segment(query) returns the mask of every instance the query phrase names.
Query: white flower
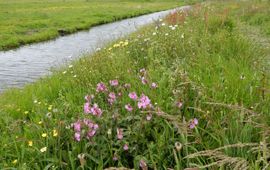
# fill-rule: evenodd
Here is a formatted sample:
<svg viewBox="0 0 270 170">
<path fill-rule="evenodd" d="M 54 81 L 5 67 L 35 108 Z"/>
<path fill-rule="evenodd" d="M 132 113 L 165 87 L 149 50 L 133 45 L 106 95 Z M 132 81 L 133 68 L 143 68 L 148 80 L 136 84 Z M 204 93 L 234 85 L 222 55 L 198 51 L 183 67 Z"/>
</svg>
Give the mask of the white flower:
<svg viewBox="0 0 270 170">
<path fill-rule="evenodd" d="M 40 149 L 40 153 L 41 151 L 42 153 L 47 151 L 47 147 L 44 147 Z"/>
<path fill-rule="evenodd" d="M 110 135 L 112 134 L 112 130 L 110 129 L 108 129 L 107 134 Z"/>
<path fill-rule="evenodd" d="M 73 66 L 74 65 L 69 65 L 69 68 L 72 68 Z"/>
<path fill-rule="evenodd" d="M 181 36 L 181 38 L 184 38 L 184 32 Z"/>
<path fill-rule="evenodd" d="M 167 24 L 163 23 L 160 25 L 164 26 Z"/>
<path fill-rule="evenodd" d="M 153 35 L 156 35 L 158 33 L 154 32 L 153 31 Z"/>
</svg>

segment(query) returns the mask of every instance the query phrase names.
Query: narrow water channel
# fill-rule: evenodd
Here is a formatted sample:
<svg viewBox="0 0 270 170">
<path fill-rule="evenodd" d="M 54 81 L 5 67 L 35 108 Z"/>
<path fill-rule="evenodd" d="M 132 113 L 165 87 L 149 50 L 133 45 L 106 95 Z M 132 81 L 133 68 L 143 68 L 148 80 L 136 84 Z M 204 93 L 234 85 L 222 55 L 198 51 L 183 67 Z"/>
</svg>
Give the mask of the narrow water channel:
<svg viewBox="0 0 270 170">
<path fill-rule="evenodd" d="M 153 22 L 158 19 L 163 17 L 173 11 L 189 8 L 187 5 L 179 8 L 145 15 L 133 18 L 123 20 L 90 28 L 88 31 L 84 31 L 58 38 L 54 40 L 28 45 L 14 50 L 4 51 L 0 52 L 0 92 L 8 88 L 15 87 L 21 87 L 26 84 L 34 81 L 39 78 L 49 74 L 51 69 L 62 65 L 71 60 L 81 56 L 84 54 L 91 54 L 98 48 L 103 47 L 107 43 L 116 39 L 122 37 L 135 31 L 142 26 Z"/>
</svg>

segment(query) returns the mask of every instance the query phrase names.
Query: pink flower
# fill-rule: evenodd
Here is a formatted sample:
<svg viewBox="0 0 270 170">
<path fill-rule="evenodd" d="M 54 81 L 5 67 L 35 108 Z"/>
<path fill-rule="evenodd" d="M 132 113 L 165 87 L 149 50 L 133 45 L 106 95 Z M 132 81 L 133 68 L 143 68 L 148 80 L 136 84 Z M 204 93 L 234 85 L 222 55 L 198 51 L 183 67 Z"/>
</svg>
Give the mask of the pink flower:
<svg viewBox="0 0 270 170">
<path fill-rule="evenodd" d="M 147 114 L 146 119 L 146 120 L 150 121 L 152 118 L 152 114 Z"/>
<path fill-rule="evenodd" d="M 96 132 L 97 131 L 92 129 L 88 131 L 87 134 L 87 139 L 89 139 L 95 135 Z"/>
<path fill-rule="evenodd" d="M 81 140 L 81 136 L 79 132 L 76 132 L 74 135 L 75 140 L 79 142 Z"/>
<path fill-rule="evenodd" d="M 86 94 L 85 99 L 89 104 L 91 101 L 92 98 L 93 100 L 94 96 L 92 95 L 87 95 Z"/>
<path fill-rule="evenodd" d="M 198 126 L 198 120 L 199 119 L 195 118 L 194 119 L 190 121 L 189 128 L 192 129 L 196 127 L 197 124 Z"/>
<path fill-rule="evenodd" d="M 147 84 L 148 82 L 148 81 L 145 77 L 141 77 L 141 80 L 142 84 Z"/>
<path fill-rule="evenodd" d="M 118 86 L 119 83 L 118 80 L 110 80 L 109 82 L 111 86 Z"/>
<path fill-rule="evenodd" d="M 91 109 L 91 113 L 96 116 L 100 117 L 102 114 L 102 110 L 98 107 L 97 103 L 96 105 L 95 103 Z"/>
<path fill-rule="evenodd" d="M 146 73 L 146 69 L 145 68 L 141 68 L 143 69 L 140 69 L 140 73 L 145 74 Z"/>
<path fill-rule="evenodd" d="M 156 114 L 159 116 L 163 115 L 164 113 L 158 106 L 156 109 Z"/>
<path fill-rule="evenodd" d="M 113 159 L 115 161 L 119 160 L 118 159 L 117 155 L 114 154 Z"/>
<path fill-rule="evenodd" d="M 154 89 L 158 87 L 158 85 L 157 84 L 153 82 L 151 85 L 152 88 Z"/>
<path fill-rule="evenodd" d="M 142 94 L 140 98 L 138 103 L 138 107 L 139 109 L 143 108 L 144 109 L 148 107 L 149 106 L 151 106 L 151 102 L 149 98 L 143 94 Z"/>
<path fill-rule="evenodd" d="M 123 147 L 124 150 L 127 151 L 129 149 L 128 144 L 125 144 Z"/>
<path fill-rule="evenodd" d="M 95 125 L 94 124 L 91 120 L 87 119 L 85 119 L 84 118 L 83 123 L 90 128 L 91 128 Z"/>
<path fill-rule="evenodd" d="M 131 85 L 127 83 L 123 85 L 125 86 L 124 87 L 127 89 L 128 89 L 132 86 Z"/>
<path fill-rule="evenodd" d="M 93 129 L 95 130 L 99 128 L 98 124 L 94 124 Z"/>
<path fill-rule="evenodd" d="M 109 95 L 109 96 L 108 100 L 111 105 L 116 101 L 116 96 L 114 92 L 110 92 Z"/>
<path fill-rule="evenodd" d="M 133 100 L 137 100 L 137 98 L 138 98 L 136 93 L 135 92 L 131 92 L 130 94 L 129 92 L 129 97 Z"/>
<path fill-rule="evenodd" d="M 146 170 L 147 169 L 147 165 L 145 161 L 144 160 L 140 160 L 140 168 L 141 166 L 142 170 Z"/>
<path fill-rule="evenodd" d="M 117 128 L 117 138 L 120 140 L 124 139 L 123 138 L 123 129 L 121 129 Z"/>
<path fill-rule="evenodd" d="M 106 85 L 102 82 L 98 83 L 97 86 L 96 91 L 98 92 L 102 92 L 107 91 L 107 89 Z"/>
<path fill-rule="evenodd" d="M 87 114 L 91 113 L 91 110 L 90 103 L 88 102 L 84 104 L 84 113 L 88 113 Z"/>
<path fill-rule="evenodd" d="M 176 103 L 176 106 L 179 108 L 181 108 L 183 105 L 184 104 L 180 101 Z"/>
<path fill-rule="evenodd" d="M 133 110 L 132 106 L 130 104 L 126 104 L 128 105 L 125 105 L 125 109 L 130 112 Z"/>
<path fill-rule="evenodd" d="M 81 125 L 80 121 L 78 121 L 73 124 L 74 131 L 79 132 L 81 131 Z"/>
</svg>

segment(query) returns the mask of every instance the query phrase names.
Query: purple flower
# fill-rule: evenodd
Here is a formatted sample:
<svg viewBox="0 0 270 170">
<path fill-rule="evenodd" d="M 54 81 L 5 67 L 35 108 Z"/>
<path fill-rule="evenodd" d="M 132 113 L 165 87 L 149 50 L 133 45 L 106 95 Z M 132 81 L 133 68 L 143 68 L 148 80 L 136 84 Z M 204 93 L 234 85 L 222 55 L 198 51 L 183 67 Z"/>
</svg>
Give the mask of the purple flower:
<svg viewBox="0 0 270 170">
<path fill-rule="evenodd" d="M 130 104 L 126 104 L 128 105 L 125 105 L 125 109 L 130 112 L 133 110 L 132 106 Z"/>
<path fill-rule="evenodd" d="M 124 150 L 127 151 L 129 149 L 128 144 L 125 144 L 123 147 Z"/>
<path fill-rule="evenodd" d="M 148 107 L 149 106 L 151 106 L 151 102 L 149 98 L 143 94 L 142 94 L 140 98 L 138 103 L 138 107 L 139 109 L 143 108 L 144 109 Z"/>
<path fill-rule="evenodd" d="M 118 86 L 119 83 L 118 80 L 110 80 L 109 82 L 111 86 Z"/>
<path fill-rule="evenodd" d="M 100 117 L 102 114 L 102 110 L 98 107 L 97 103 L 96 105 L 95 103 L 91 109 L 91 113 L 96 116 Z"/>
<path fill-rule="evenodd" d="M 97 86 L 96 91 L 98 92 L 102 92 L 107 91 L 107 89 L 106 85 L 102 82 L 98 83 Z"/>
<path fill-rule="evenodd" d="M 84 113 L 88 113 L 87 114 L 91 113 L 91 110 L 90 103 L 88 102 L 84 104 Z"/>
<path fill-rule="evenodd" d="M 137 100 L 138 97 L 137 96 L 136 92 L 131 92 L 130 94 L 129 92 L 129 97 L 133 100 Z"/>
<path fill-rule="evenodd" d="M 76 132 L 74 135 L 75 140 L 79 142 L 81 140 L 81 136 L 79 132 Z"/>
</svg>

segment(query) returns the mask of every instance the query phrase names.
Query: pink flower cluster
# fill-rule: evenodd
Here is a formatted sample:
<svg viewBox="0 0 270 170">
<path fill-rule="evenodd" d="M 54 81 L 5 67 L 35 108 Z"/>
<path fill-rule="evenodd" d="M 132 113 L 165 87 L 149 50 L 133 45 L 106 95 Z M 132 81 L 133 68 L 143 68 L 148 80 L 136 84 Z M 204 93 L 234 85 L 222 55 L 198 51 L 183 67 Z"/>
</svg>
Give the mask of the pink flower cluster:
<svg viewBox="0 0 270 170">
<path fill-rule="evenodd" d="M 119 83 L 118 80 L 110 80 L 109 82 L 111 86 L 118 86 Z"/>
<path fill-rule="evenodd" d="M 144 96 L 146 95 L 142 94 L 138 102 L 138 108 L 141 109 L 146 109 L 147 107 L 151 107 L 152 105 L 151 104 L 151 100 L 147 97 L 149 96 Z"/>
<path fill-rule="evenodd" d="M 89 140 L 90 139 L 96 134 L 96 130 L 99 128 L 98 124 L 96 124 L 90 120 L 88 119 L 82 119 L 84 120 L 79 120 L 72 124 L 72 126 L 74 130 L 75 134 L 74 135 L 74 139 L 79 142 L 84 137 Z"/>
<path fill-rule="evenodd" d="M 96 103 L 91 106 L 89 102 L 86 102 L 84 105 L 84 113 L 89 114 L 91 113 L 92 114 L 99 117 L 101 116 L 103 112 Z"/>
<path fill-rule="evenodd" d="M 101 82 L 97 84 L 96 92 L 103 92 L 107 91 L 107 89 L 106 85 L 102 82 Z"/>
<path fill-rule="evenodd" d="M 114 92 L 110 92 L 108 96 L 108 102 L 112 105 L 116 100 L 116 96 Z"/>
</svg>

